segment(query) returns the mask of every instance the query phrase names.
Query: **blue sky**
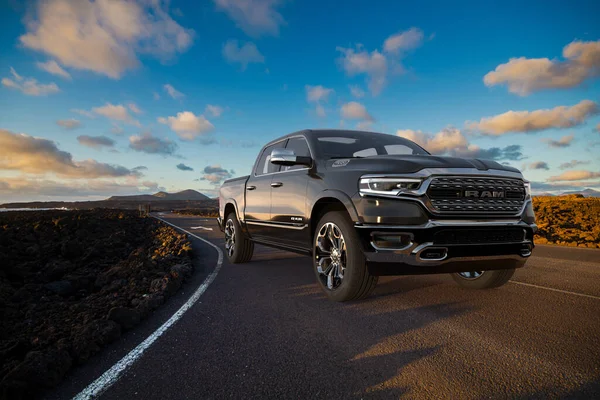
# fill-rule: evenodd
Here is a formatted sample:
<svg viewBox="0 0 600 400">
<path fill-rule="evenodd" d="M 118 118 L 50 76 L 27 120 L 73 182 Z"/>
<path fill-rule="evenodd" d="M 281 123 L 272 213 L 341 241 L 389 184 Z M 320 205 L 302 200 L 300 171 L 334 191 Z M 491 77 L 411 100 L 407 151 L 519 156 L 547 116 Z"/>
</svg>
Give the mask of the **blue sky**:
<svg viewBox="0 0 600 400">
<path fill-rule="evenodd" d="M 4 2 L 0 7 L 2 30 L 0 38 L 0 201 L 98 199 L 117 194 L 194 189 L 213 195 L 223 178 L 248 174 L 261 145 L 271 139 L 303 128 L 360 128 L 410 137 L 436 154 L 496 159 L 522 169 L 538 190 L 555 192 L 586 187 L 600 189 L 600 78 L 600 4 L 596 2 L 423 2 L 357 1 L 335 2 L 255 0 L 153 1 L 127 2 L 49 0 L 45 2 Z M 179 92 L 168 94 L 165 84 Z M 194 170 L 177 169 L 181 164 Z"/>
</svg>

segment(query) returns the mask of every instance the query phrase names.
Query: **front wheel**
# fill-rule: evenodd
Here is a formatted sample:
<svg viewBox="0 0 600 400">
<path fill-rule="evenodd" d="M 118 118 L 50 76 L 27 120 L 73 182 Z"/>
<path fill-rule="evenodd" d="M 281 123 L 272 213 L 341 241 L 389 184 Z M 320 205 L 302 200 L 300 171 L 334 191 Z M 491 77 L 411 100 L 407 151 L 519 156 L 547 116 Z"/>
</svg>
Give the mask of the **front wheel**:
<svg viewBox="0 0 600 400">
<path fill-rule="evenodd" d="M 225 249 L 228 260 L 232 263 L 243 263 L 248 262 L 252 258 L 254 247 L 254 243 L 249 240 L 243 233 L 235 213 L 232 212 L 227 216 L 224 229 L 225 237 Z"/>
<path fill-rule="evenodd" d="M 504 270 L 480 271 L 473 271 L 454 273 L 453 272 L 452 277 L 456 283 L 463 287 L 471 289 L 487 289 L 499 287 L 505 284 L 510 280 L 516 269 L 506 269 Z"/>
<path fill-rule="evenodd" d="M 359 239 L 347 215 L 339 211 L 332 211 L 325 214 L 318 223 L 314 234 L 313 247 L 313 264 L 318 283 L 331 300 L 343 302 L 344 301 L 361 299 L 367 297 L 374 289 L 377 283 L 378 277 L 370 274 L 367 267 L 365 258 L 360 248 Z"/>
</svg>

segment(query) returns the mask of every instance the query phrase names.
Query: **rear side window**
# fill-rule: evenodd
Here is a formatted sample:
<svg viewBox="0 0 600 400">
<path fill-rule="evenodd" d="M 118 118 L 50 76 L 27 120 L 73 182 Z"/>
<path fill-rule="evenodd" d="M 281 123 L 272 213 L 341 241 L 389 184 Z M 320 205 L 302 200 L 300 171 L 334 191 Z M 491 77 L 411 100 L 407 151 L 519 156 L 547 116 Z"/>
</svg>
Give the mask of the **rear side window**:
<svg viewBox="0 0 600 400">
<path fill-rule="evenodd" d="M 289 139 L 287 144 L 286 149 L 293 150 L 296 156 L 302 156 L 309 157 L 311 156 L 309 148 L 306 140 L 302 137 L 293 138 Z M 301 165 L 295 165 L 293 166 L 282 166 L 281 171 L 286 171 L 304 168 L 307 166 Z"/>
<path fill-rule="evenodd" d="M 270 163 L 270 158 L 272 150 L 278 148 L 284 148 L 286 142 L 285 140 L 280 142 L 276 143 L 265 148 L 258 163 L 256 168 L 255 175 L 262 175 L 268 173 L 278 172 L 280 165 L 275 165 Z"/>
</svg>

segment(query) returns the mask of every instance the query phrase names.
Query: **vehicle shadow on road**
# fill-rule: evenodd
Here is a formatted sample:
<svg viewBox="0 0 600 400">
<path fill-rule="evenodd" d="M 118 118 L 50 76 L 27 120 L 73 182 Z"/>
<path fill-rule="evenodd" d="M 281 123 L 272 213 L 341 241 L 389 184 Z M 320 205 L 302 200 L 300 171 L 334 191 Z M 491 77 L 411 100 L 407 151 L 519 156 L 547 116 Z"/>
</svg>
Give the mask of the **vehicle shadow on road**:
<svg viewBox="0 0 600 400">
<path fill-rule="evenodd" d="M 380 297 L 372 297 L 362 301 L 345 303 L 336 303 L 329 301 L 316 284 L 291 288 L 288 293 L 293 297 L 300 297 L 314 319 L 315 331 L 305 330 L 301 333 L 304 340 L 312 340 L 313 335 L 321 338 L 312 351 L 337 354 L 337 358 L 324 361 L 317 370 L 328 370 L 327 376 L 315 375 L 307 376 L 305 382 L 322 387 L 318 397 L 353 398 L 396 398 L 409 394 L 412 386 L 419 385 L 419 377 L 415 364 L 424 362 L 441 350 L 448 337 L 423 337 L 417 332 L 430 325 L 470 312 L 472 307 L 459 302 L 437 303 L 412 306 L 403 301 L 402 290 L 418 290 L 418 284 L 398 286 L 399 281 L 393 281 Z M 327 391 L 328 382 L 344 382 L 344 386 L 336 385 Z M 394 297 L 388 294 L 390 290 L 399 295 Z"/>
</svg>

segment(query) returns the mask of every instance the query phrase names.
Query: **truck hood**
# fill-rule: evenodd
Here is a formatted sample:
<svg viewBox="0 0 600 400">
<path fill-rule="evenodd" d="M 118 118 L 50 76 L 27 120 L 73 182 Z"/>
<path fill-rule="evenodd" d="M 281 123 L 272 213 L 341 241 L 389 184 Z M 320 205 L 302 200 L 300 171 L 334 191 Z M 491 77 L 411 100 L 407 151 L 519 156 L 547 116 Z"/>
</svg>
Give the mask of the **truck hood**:
<svg viewBox="0 0 600 400">
<path fill-rule="evenodd" d="M 331 159 L 327 161 L 327 167 L 334 170 L 340 169 L 353 170 L 361 170 L 366 172 L 379 173 L 414 173 L 426 168 L 462 168 L 475 169 L 483 171 L 490 170 L 499 170 L 520 173 L 518 169 L 489 160 L 471 159 L 425 155 L 382 155 L 362 158 L 336 159 Z"/>
</svg>

